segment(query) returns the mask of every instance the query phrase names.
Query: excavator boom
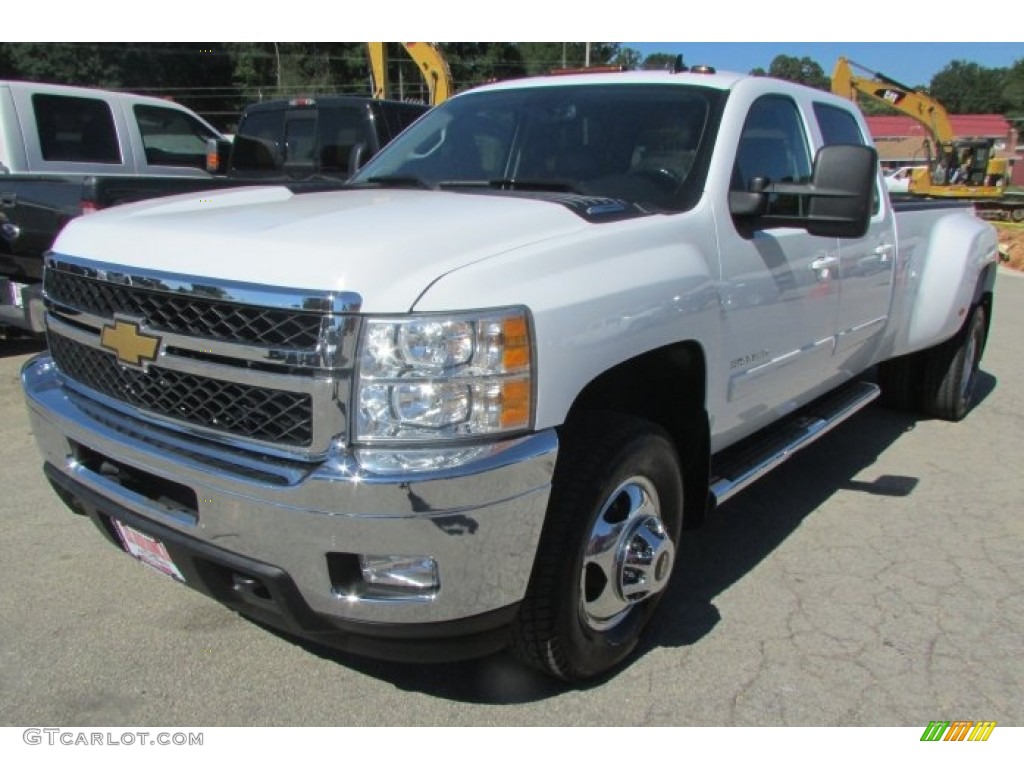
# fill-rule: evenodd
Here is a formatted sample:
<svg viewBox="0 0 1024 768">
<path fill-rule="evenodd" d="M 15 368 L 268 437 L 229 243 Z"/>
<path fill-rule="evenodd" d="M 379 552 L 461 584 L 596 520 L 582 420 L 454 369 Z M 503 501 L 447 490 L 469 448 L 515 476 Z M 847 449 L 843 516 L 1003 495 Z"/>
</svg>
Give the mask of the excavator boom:
<svg viewBox="0 0 1024 768">
<path fill-rule="evenodd" d="M 449 67 L 439 49 L 431 43 L 400 43 L 417 65 L 428 87 L 430 106 L 436 106 L 451 96 L 454 89 Z M 388 89 L 387 44 L 382 42 L 369 42 L 368 46 L 371 74 L 373 98 L 386 98 Z"/>
<path fill-rule="evenodd" d="M 954 140 L 955 135 L 947 112 L 937 101 L 925 94 L 877 72 L 872 72 L 840 56 L 832 74 L 832 92 L 856 103 L 858 92 L 887 105 L 915 119 L 928 129 L 936 145 L 948 144 Z M 854 74 L 853 67 L 869 73 L 871 78 L 860 77 Z"/>
<path fill-rule="evenodd" d="M 831 92 L 857 103 L 858 93 L 885 104 L 921 123 L 930 134 L 928 168 L 915 169 L 908 188 L 911 194 L 962 199 L 990 200 L 1002 198 L 1008 166 L 1006 160 L 994 156 L 994 142 L 990 139 L 967 141 L 957 139 L 948 114 L 941 104 L 929 95 L 840 56 L 832 74 Z M 854 68 L 870 76 L 864 77 L 854 73 Z"/>
</svg>

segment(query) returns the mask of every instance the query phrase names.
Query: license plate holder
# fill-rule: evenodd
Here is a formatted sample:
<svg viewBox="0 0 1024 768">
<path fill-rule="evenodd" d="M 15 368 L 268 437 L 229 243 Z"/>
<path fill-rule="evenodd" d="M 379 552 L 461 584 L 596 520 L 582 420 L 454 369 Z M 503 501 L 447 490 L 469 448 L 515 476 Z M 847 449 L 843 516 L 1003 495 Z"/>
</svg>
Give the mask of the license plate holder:
<svg viewBox="0 0 1024 768">
<path fill-rule="evenodd" d="M 141 562 L 159 572 L 169 576 L 180 582 L 185 583 L 184 576 L 174 563 L 165 545 L 157 539 L 125 524 L 115 518 L 113 522 L 125 552 Z"/>
</svg>

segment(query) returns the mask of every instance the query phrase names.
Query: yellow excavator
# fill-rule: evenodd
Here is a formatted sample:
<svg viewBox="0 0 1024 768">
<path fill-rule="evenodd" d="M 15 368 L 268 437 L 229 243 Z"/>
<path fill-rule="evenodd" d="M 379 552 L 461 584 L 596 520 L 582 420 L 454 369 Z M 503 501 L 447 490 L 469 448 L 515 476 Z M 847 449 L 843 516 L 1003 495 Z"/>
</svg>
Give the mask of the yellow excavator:
<svg viewBox="0 0 1024 768">
<path fill-rule="evenodd" d="M 406 52 L 418 66 L 428 88 L 430 106 L 436 106 L 451 96 L 454 89 L 449 67 L 439 49 L 431 43 L 417 43 L 407 42 L 401 44 Z M 388 66 L 387 43 L 379 42 L 367 42 L 370 63 L 373 97 L 379 99 L 387 98 L 388 89 Z"/>
<path fill-rule="evenodd" d="M 834 68 L 831 84 L 832 92 L 857 103 L 858 93 L 872 98 L 920 122 L 930 134 L 928 144 L 929 158 L 927 166 L 915 170 L 910 179 L 908 194 L 938 198 L 952 198 L 972 201 L 981 214 L 997 217 L 1007 216 L 1015 221 L 1024 221 L 1024 197 L 1005 192 L 1009 171 L 1007 159 L 996 157 L 993 139 L 957 139 L 947 112 L 937 100 L 922 92 L 840 56 Z M 854 69 L 867 75 L 855 74 Z"/>
</svg>

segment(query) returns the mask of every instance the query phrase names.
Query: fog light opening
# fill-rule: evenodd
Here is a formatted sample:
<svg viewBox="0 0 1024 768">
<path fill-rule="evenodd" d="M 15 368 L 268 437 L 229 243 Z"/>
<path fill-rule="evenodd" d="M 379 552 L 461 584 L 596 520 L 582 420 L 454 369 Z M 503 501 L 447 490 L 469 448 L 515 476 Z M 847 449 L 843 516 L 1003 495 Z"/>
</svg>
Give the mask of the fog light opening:
<svg viewBox="0 0 1024 768">
<path fill-rule="evenodd" d="M 417 555 L 383 555 L 327 553 L 328 572 L 334 594 L 349 600 L 420 600 L 432 598 L 440 588 L 439 572 L 437 562 L 432 557 Z"/>
<path fill-rule="evenodd" d="M 387 589 L 394 589 L 422 593 L 435 592 L 439 587 L 439 582 L 436 562 L 433 558 L 420 556 L 382 555 L 358 555 L 362 578 L 366 586 Z"/>
</svg>

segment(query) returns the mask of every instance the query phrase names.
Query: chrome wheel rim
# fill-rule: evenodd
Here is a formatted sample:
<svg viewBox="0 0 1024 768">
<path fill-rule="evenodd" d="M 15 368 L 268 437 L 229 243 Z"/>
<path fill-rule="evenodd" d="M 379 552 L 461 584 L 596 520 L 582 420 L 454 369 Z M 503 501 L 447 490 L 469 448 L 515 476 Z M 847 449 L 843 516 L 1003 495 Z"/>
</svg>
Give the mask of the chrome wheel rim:
<svg viewBox="0 0 1024 768">
<path fill-rule="evenodd" d="M 580 612 L 586 626 L 596 631 L 608 631 L 623 621 L 638 604 L 660 593 L 667 585 L 675 557 L 675 549 L 662 521 L 657 493 L 652 483 L 645 477 L 630 477 L 617 487 L 600 510 L 588 534 L 580 578 Z"/>
</svg>

